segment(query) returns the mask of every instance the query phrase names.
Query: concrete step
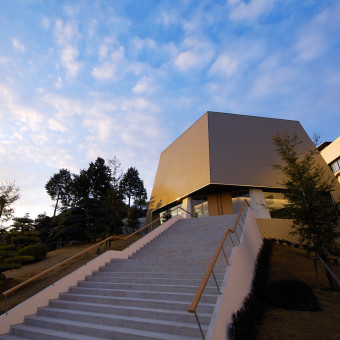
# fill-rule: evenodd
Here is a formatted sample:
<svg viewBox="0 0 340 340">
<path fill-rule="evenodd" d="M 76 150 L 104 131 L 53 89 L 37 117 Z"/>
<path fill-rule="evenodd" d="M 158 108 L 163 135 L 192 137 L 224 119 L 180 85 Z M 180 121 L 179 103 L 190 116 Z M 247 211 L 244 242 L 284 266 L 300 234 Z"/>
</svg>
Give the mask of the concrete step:
<svg viewBox="0 0 340 340">
<path fill-rule="evenodd" d="M 118 278 L 122 277 L 137 278 L 152 278 L 156 276 L 160 278 L 179 279 L 191 279 L 191 278 L 200 280 L 203 278 L 205 271 L 191 272 L 188 270 L 185 272 L 175 272 L 177 271 L 171 272 L 167 271 L 161 272 L 153 271 L 145 272 L 141 271 L 141 272 L 128 271 L 124 270 L 120 271 L 106 271 L 94 272 L 92 276 L 99 277 Z M 223 277 L 225 271 L 214 271 L 215 275 L 219 275 Z"/>
<path fill-rule="evenodd" d="M 149 266 L 145 265 L 141 266 L 131 266 L 127 264 L 127 265 L 121 268 L 117 267 L 103 267 L 99 269 L 99 272 L 112 273 L 132 272 L 137 275 L 140 273 L 156 273 L 162 274 L 160 273 L 173 274 L 204 274 L 209 264 L 205 264 L 200 266 L 185 266 L 183 267 L 178 265 L 168 266 L 160 264 L 156 265 L 149 264 Z M 217 272 L 221 271 L 225 271 L 226 267 L 220 267 L 222 268 L 217 267 L 217 268 L 213 270 Z"/>
<path fill-rule="evenodd" d="M 151 332 L 140 330 L 129 329 L 116 327 L 108 327 L 102 326 L 102 330 L 93 328 L 86 328 L 86 325 L 80 324 L 86 331 L 85 332 L 93 334 L 93 336 L 85 334 L 78 334 L 74 332 L 58 331 L 54 329 L 50 329 L 39 327 L 35 327 L 23 324 L 13 327 L 13 332 L 16 337 L 21 335 L 24 339 L 45 340 L 87 340 L 110 339 L 135 340 L 153 340 L 157 339 L 172 340 L 197 340 L 197 338 Z M 11 340 L 12 338 L 7 339 Z M 79 330 L 78 326 L 77 330 Z"/>
<path fill-rule="evenodd" d="M 82 294 L 97 295 L 101 296 L 124 297 L 131 298 L 152 299 L 165 300 L 182 301 L 186 301 L 191 302 L 194 294 L 173 292 L 158 292 L 146 291 L 124 290 L 113 289 L 91 288 L 75 287 L 71 287 L 68 291 L 72 294 Z M 202 302 L 211 303 L 215 303 L 217 298 L 217 294 L 204 294 L 201 299 Z"/>
<path fill-rule="evenodd" d="M 155 277 L 145 278 L 140 278 L 134 277 L 133 282 L 137 284 L 158 284 L 163 285 L 161 284 L 178 285 L 195 285 L 197 288 L 201 281 L 201 277 L 196 278 L 183 279 L 185 278 L 160 278 L 155 275 Z M 97 282 L 118 283 L 127 284 L 131 282 L 131 277 L 109 277 L 101 275 L 101 276 L 87 276 L 85 282 Z M 208 281 L 207 287 L 216 287 L 212 277 Z"/>
<path fill-rule="evenodd" d="M 156 292 L 169 292 L 186 293 L 193 294 L 196 292 L 198 285 L 182 285 L 160 284 L 154 284 L 150 283 L 146 284 L 133 283 L 135 282 L 120 284 L 122 283 L 98 282 L 94 282 L 82 281 L 78 283 L 78 287 L 91 288 L 109 289 L 118 290 L 149 291 Z M 213 294 L 217 291 L 215 287 L 206 287 L 205 293 L 209 294 Z"/>
<path fill-rule="evenodd" d="M 161 305 L 163 309 L 172 310 L 187 311 L 191 302 L 185 301 L 164 300 L 156 299 L 129 298 L 127 297 L 117 297 L 94 295 L 75 294 L 67 293 L 62 293 L 59 297 L 60 300 L 65 301 L 73 301 L 85 303 L 90 303 L 105 304 L 117 306 L 128 306 L 132 307 L 153 308 L 157 308 Z M 209 314 L 213 313 L 215 303 L 200 302 L 198 306 L 198 312 L 202 313 Z"/>
<path fill-rule="evenodd" d="M 142 331 L 171 334 L 171 335 L 186 336 L 197 338 L 201 335 L 200 334 L 198 326 L 194 324 L 188 324 L 176 322 L 165 322 L 157 320 L 136 318 L 130 317 L 121 318 L 104 315 L 92 315 L 94 322 L 90 323 L 86 321 L 78 321 L 76 316 L 79 316 L 80 320 L 84 313 L 79 312 L 77 315 L 65 312 L 71 320 L 67 318 L 68 319 L 41 316 L 37 315 L 33 316 L 29 316 L 25 318 L 25 324 L 29 326 L 53 329 L 54 330 L 68 332 L 78 334 L 83 334 L 100 338 L 114 338 L 114 334 L 115 328 L 123 329 L 128 331 L 132 329 Z"/>
<path fill-rule="evenodd" d="M 127 306 L 119 306 L 93 303 L 85 302 L 87 303 L 73 301 L 51 300 L 49 306 L 56 309 L 64 309 L 75 311 L 82 311 L 92 313 L 100 313 L 112 315 L 124 315 L 138 317 L 143 317 L 147 316 L 153 319 L 157 319 L 171 321 L 190 323 L 196 322 L 194 315 L 186 311 L 170 310 L 162 309 L 163 306 L 158 306 L 158 308 L 133 307 Z M 211 317 L 211 313 L 200 313 L 199 317 L 202 324 L 208 325 Z M 39 309 L 39 314 L 43 315 L 42 312 L 46 307 Z"/>
</svg>

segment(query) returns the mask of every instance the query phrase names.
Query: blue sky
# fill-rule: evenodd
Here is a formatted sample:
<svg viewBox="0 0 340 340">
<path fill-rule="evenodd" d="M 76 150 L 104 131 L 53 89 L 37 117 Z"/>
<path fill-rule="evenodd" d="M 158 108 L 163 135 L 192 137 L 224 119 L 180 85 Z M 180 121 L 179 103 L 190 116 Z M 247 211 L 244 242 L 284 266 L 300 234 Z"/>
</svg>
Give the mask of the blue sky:
<svg viewBox="0 0 340 340">
<path fill-rule="evenodd" d="M 298 120 L 302 123 L 308 134 L 319 133 L 323 142 L 340 136 L 340 1 L 297 0 L 151 1 L 103 1 L 36 1 L 0 0 L 0 183 L 6 180 L 15 181 L 21 189 L 21 197 L 16 206 L 16 215 L 21 216 L 27 212 L 33 217 L 45 211 L 49 215 L 53 213 L 52 203 L 46 193 L 44 187 L 49 178 L 62 167 L 77 172 L 99 156 L 107 160 L 115 155 L 120 159 L 124 170 L 131 166 L 138 168 L 150 196 L 160 152 L 208 110 Z"/>
</svg>

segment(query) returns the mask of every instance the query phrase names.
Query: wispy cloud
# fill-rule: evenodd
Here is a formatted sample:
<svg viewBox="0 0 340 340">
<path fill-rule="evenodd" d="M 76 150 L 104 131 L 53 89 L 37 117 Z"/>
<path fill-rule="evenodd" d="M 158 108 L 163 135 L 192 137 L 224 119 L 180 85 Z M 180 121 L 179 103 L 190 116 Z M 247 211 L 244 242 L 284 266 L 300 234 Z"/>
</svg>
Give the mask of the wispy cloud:
<svg viewBox="0 0 340 340">
<path fill-rule="evenodd" d="M 13 38 L 11 39 L 13 47 L 17 50 L 21 52 L 25 52 L 26 50 L 24 44 L 17 38 Z"/>
<path fill-rule="evenodd" d="M 83 64 L 78 60 L 77 60 L 79 53 L 77 46 L 77 43 L 81 36 L 75 23 L 68 22 L 64 23 L 62 19 L 57 19 L 55 23 L 55 32 L 56 42 L 59 49 L 60 58 L 60 62 L 62 66 L 66 68 L 68 75 L 72 77 L 76 77 L 81 69 Z"/>
<path fill-rule="evenodd" d="M 234 20 L 255 20 L 260 16 L 267 13 L 272 9 L 274 4 L 274 0 L 252 0 L 248 1 L 240 0 L 228 0 L 227 2 L 230 8 L 230 18 Z"/>
<path fill-rule="evenodd" d="M 211 61 L 214 56 L 215 50 L 215 46 L 207 39 L 203 37 L 196 37 L 192 36 L 185 39 L 179 48 L 180 49 L 178 54 L 174 60 L 174 66 L 178 69 L 182 71 L 186 71 L 195 68 L 201 68 L 208 65 Z"/>
<path fill-rule="evenodd" d="M 118 80 L 123 68 L 121 67 L 124 62 L 125 48 L 121 46 L 111 53 L 109 57 L 107 58 L 108 52 L 107 45 L 103 46 L 102 44 L 99 54 L 101 59 L 102 59 L 109 59 L 93 68 L 92 72 L 92 76 L 96 79 L 101 81 L 105 81 L 109 80 L 114 81 Z"/>
</svg>

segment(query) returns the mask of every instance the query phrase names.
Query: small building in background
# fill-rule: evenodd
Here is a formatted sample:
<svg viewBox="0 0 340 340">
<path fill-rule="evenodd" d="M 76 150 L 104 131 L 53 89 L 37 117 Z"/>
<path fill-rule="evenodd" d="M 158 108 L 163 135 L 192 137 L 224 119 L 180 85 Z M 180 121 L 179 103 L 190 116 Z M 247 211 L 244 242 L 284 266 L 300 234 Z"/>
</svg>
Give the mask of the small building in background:
<svg viewBox="0 0 340 340">
<path fill-rule="evenodd" d="M 340 182 L 340 136 L 332 142 L 324 142 L 317 147 L 317 148 L 324 159 L 329 166 L 339 182 Z"/>
</svg>

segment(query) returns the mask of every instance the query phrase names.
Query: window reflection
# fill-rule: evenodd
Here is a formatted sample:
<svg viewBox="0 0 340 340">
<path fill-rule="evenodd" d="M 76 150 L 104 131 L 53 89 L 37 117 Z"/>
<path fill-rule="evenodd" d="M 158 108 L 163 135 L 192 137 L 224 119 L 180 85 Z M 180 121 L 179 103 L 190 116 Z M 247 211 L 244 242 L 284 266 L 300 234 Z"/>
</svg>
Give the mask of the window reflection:
<svg viewBox="0 0 340 340">
<path fill-rule="evenodd" d="M 208 217 L 209 216 L 208 205 L 207 196 L 203 196 L 199 197 L 194 197 L 192 201 L 193 203 L 193 208 L 194 214 L 196 218 L 204 217 Z"/>
<path fill-rule="evenodd" d="M 233 212 L 234 214 L 238 214 L 242 206 L 244 200 L 248 200 L 248 203 L 250 203 L 250 199 L 249 190 L 241 190 L 243 191 L 238 191 L 232 192 L 232 198 Z"/>
</svg>

